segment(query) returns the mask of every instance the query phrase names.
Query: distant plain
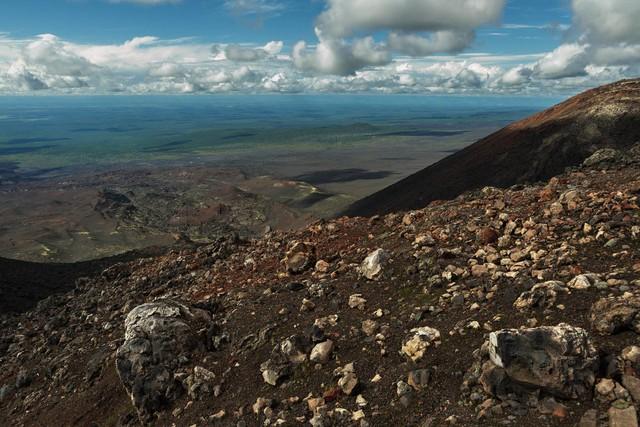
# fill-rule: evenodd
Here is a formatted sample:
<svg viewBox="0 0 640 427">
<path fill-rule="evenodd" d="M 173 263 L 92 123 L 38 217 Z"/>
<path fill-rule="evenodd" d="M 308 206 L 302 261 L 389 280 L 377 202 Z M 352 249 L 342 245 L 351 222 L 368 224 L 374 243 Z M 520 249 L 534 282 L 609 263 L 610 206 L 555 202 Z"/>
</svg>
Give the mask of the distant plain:
<svg viewBox="0 0 640 427">
<path fill-rule="evenodd" d="M 320 95 L 228 96 L 138 96 L 0 97 L 0 245 L 0 256 L 41 261 L 76 261 L 120 253 L 130 249 L 169 242 L 168 234 L 181 230 L 198 238 L 208 238 L 202 231 L 193 235 L 193 217 L 205 221 L 228 222 L 249 236 L 267 226 L 275 228 L 297 227 L 316 218 L 331 216 L 355 200 L 379 190 L 435 162 L 514 121 L 554 104 L 558 99 L 529 97 Z M 99 195 L 104 189 L 116 189 L 140 207 L 134 219 L 118 217 L 119 212 L 96 212 Z M 212 216 L 212 206 L 223 206 L 231 213 Z M 152 194 L 163 193 L 171 202 L 156 204 Z M 180 183 L 181 177 L 188 175 L 192 181 Z M 191 220 L 184 219 L 185 211 L 193 215 Z M 163 220 L 172 227 L 162 228 Z"/>
</svg>

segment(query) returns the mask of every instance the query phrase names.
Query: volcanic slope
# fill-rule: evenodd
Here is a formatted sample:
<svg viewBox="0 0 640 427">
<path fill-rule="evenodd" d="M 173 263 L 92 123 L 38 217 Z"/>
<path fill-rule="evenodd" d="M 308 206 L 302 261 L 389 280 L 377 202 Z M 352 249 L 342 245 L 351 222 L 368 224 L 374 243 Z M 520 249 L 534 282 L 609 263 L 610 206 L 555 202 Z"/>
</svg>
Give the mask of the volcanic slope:
<svg viewBox="0 0 640 427">
<path fill-rule="evenodd" d="M 640 140 L 640 79 L 622 81 L 587 91 L 547 110 L 515 123 L 438 162 L 395 184 L 356 202 L 342 213 L 349 216 L 368 216 L 421 208 L 435 200 L 451 199 L 466 191 L 489 186 L 505 188 L 515 184 L 533 183 L 544 180 L 563 172 L 566 167 L 578 165 L 598 149 L 609 147 L 624 150 Z"/>
<path fill-rule="evenodd" d="M 72 292 L 43 299 L 35 308 L 21 314 L 0 313 L 0 426 L 156 425 L 161 426 L 263 426 L 267 425 L 374 426 L 518 425 L 523 427 L 568 425 L 635 426 L 640 402 L 640 222 L 640 147 L 634 147 L 624 156 L 604 150 L 593 155 L 584 167 L 576 167 L 542 184 L 504 189 L 488 187 L 408 213 L 364 218 L 342 218 L 317 223 L 295 232 L 273 232 L 257 240 L 224 239 L 209 245 L 187 247 L 111 266 L 94 278 L 79 280 Z"/>
</svg>

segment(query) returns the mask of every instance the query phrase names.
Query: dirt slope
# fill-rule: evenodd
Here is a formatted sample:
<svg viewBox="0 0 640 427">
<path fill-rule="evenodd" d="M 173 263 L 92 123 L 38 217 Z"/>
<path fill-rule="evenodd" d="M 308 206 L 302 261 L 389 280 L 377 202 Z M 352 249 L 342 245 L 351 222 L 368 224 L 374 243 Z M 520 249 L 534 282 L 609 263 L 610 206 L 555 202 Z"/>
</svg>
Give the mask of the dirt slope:
<svg viewBox="0 0 640 427">
<path fill-rule="evenodd" d="M 631 321 L 640 309 L 640 161 L 640 157 L 611 165 L 577 169 L 539 185 L 507 190 L 489 188 L 403 215 L 392 214 L 371 219 L 341 218 L 291 233 L 275 232 L 252 242 L 223 239 L 212 245 L 171 250 L 162 255 L 116 264 L 92 280 L 80 280 L 72 292 L 47 298 L 23 315 L 3 315 L 0 320 L 0 426 L 98 426 L 137 425 L 138 416 L 117 373 L 116 354 L 125 344 L 125 320 L 135 307 L 148 302 L 178 301 L 213 322 L 206 335 L 207 346 L 184 350 L 174 371 L 134 390 L 137 395 L 150 393 L 168 379 L 182 393 L 166 395 L 154 403 L 150 425 L 175 426 L 353 425 L 364 426 L 519 425 L 525 427 L 573 425 L 594 409 L 601 426 L 640 402 L 629 394 L 638 390 L 616 389 L 620 397 L 592 396 L 594 382 L 611 381 L 614 385 L 640 376 L 640 366 L 619 367 L 626 348 L 639 342 L 631 324 L 604 333 L 597 325 L 612 320 L 594 311 L 595 302 L 609 297 L 630 311 L 613 321 Z M 525 397 L 492 395 L 473 378 L 479 349 L 491 332 L 507 328 L 554 326 L 564 322 L 586 331 L 599 357 L 587 395 L 565 398 L 534 388 Z M 427 348 L 422 358 L 410 359 L 403 346 L 418 327 L 436 328 L 440 333 L 439 343 Z M 262 369 L 285 348 L 295 359 L 274 386 L 266 383 Z M 334 346 L 324 363 L 311 362 L 306 340 L 322 343 L 331 340 Z M 366 278 L 360 263 L 377 248 L 386 252 L 379 269 Z M 589 289 L 568 288 L 572 279 L 585 272 L 597 275 Z M 353 362 L 356 388 L 344 382 L 344 367 Z M 171 340 L 154 350 L 152 363 L 161 363 L 163 352 L 171 350 Z M 151 335 L 161 333 L 166 321 L 157 321 Z M 207 372 L 205 379 L 193 380 L 197 372 Z M 514 307 L 523 297 L 530 305 Z"/>
</svg>

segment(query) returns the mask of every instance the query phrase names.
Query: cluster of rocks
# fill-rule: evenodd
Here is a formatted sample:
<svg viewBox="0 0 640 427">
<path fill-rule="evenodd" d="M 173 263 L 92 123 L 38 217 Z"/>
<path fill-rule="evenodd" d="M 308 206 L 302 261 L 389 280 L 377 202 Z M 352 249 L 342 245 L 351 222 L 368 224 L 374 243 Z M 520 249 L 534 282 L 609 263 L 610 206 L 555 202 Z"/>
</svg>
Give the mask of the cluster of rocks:
<svg viewBox="0 0 640 427">
<path fill-rule="evenodd" d="M 206 246 L 187 246 L 158 257 L 113 265 L 97 277 L 80 280 L 73 292 L 48 298 L 30 312 L 0 319 L 0 425 L 90 424 L 108 419 L 120 424 L 185 425 L 316 425 L 523 425 L 635 426 L 640 405 L 640 348 L 636 346 L 640 329 L 640 214 L 640 168 L 635 160 L 601 155 L 606 161 L 595 160 L 542 184 L 505 189 L 487 188 L 416 211 L 370 218 L 345 218 L 318 222 L 294 233 L 269 232 L 264 238 L 249 241 L 227 238 Z"/>
</svg>

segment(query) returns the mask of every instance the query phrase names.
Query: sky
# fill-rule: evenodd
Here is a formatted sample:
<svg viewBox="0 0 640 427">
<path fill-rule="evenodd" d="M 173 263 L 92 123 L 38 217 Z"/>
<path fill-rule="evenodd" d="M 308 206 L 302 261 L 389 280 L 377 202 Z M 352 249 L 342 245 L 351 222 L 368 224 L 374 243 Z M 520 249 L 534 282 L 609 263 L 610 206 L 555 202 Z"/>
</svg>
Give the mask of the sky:
<svg viewBox="0 0 640 427">
<path fill-rule="evenodd" d="M 640 74 L 640 0 L 206 0 L 3 0 L 0 6 L 0 94 L 49 94 L 302 93 L 391 93 L 563 95 Z"/>
</svg>

